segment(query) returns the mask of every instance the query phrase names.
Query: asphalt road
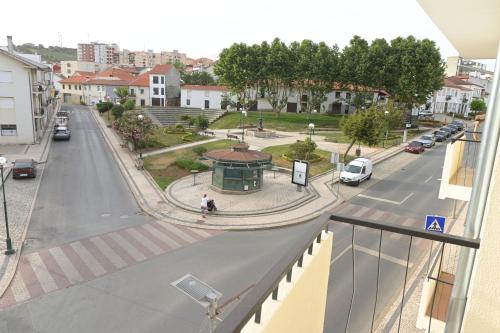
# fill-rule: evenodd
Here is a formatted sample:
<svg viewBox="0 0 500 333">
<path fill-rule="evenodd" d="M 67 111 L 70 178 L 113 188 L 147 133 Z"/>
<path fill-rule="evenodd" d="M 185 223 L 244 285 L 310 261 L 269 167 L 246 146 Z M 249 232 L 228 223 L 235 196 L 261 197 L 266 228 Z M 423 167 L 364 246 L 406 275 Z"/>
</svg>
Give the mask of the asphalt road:
<svg viewBox="0 0 500 333">
<path fill-rule="evenodd" d="M 352 198 L 348 203 L 383 211 L 391 212 L 398 215 L 414 219 L 413 227 L 424 228 L 425 215 L 448 215 L 452 208 L 452 200 L 439 200 L 438 195 L 445 149 L 445 144 L 439 144 L 433 148 L 428 150 L 412 163 L 372 186 L 358 196 Z M 336 260 L 331 266 L 324 332 L 345 332 L 352 291 L 352 253 L 351 246 L 352 226 L 340 223 L 332 223 L 334 238 L 332 257 Z M 370 332 L 375 300 L 379 237 L 379 231 L 355 227 L 355 244 L 361 246 L 369 251 L 355 251 L 355 292 L 348 332 Z M 396 302 L 400 302 L 406 266 L 405 265 L 409 244 L 409 237 L 405 236 L 394 240 L 388 232 L 383 232 L 381 251 L 386 257 L 381 259 L 377 306 L 375 320 L 386 314 L 387 307 Z M 410 275 L 421 260 L 425 260 L 429 252 L 430 242 L 426 241 L 417 245 L 413 244 L 410 259 Z"/>
<path fill-rule="evenodd" d="M 102 233 L 151 221 L 149 217 L 139 215 L 140 210 L 110 153 L 96 124 L 89 112 L 82 106 L 63 105 L 61 109 L 71 111 L 70 119 L 71 141 L 53 141 L 51 147 L 28 231 L 26 251 L 60 244 Z"/>
</svg>

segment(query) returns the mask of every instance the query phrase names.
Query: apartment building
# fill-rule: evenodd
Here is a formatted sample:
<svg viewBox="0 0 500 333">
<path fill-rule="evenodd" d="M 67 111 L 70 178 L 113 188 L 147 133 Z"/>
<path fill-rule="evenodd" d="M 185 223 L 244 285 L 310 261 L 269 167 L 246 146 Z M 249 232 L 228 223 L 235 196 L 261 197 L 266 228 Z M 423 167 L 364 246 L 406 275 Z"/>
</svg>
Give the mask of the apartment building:
<svg viewBox="0 0 500 333">
<path fill-rule="evenodd" d="M 85 62 L 93 62 L 101 64 L 118 64 L 119 60 L 119 45 L 112 43 L 113 44 L 108 44 L 96 42 L 90 43 L 78 43 L 77 50 L 77 60 Z"/>
<path fill-rule="evenodd" d="M 150 105 L 153 106 L 166 106 L 169 100 L 173 103 L 180 95 L 180 73 L 173 65 L 169 64 L 155 65 L 149 73 Z"/>
<path fill-rule="evenodd" d="M 54 109 L 54 91 L 51 76 L 51 67 L 41 62 L 41 56 L 21 54 L 14 51 L 14 46 L 12 42 L 12 37 L 8 36 L 8 47 L 0 47 L 0 144 L 31 144 L 39 142 L 44 130 L 48 124 Z"/>
<path fill-rule="evenodd" d="M 483 88 L 480 86 L 470 82 L 466 81 L 467 77 L 465 76 L 460 77 L 456 76 L 444 78 L 443 88 L 435 93 L 429 100 L 430 106 L 430 110 L 434 113 L 452 113 L 467 116 L 470 111 L 470 103 L 475 98 L 482 98 L 482 94 Z"/>
</svg>

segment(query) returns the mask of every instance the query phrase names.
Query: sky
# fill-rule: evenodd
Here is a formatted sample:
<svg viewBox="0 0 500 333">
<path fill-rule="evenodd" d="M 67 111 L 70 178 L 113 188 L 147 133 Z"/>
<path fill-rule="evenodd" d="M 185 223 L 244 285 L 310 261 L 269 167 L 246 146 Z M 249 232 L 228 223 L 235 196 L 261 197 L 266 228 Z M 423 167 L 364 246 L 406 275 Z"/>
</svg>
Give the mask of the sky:
<svg viewBox="0 0 500 333">
<path fill-rule="evenodd" d="M 178 50 L 193 58 L 203 57 L 216 58 L 221 50 L 236 42 L 259 43 L 265 40 L 270 41 L 277 37 L 288 43 L 308 39 L 318 42 L 323 41 L 330 45 L 336 44 L 342 49 L 355 34 L 370 41 L 376 38 L 392 39 L 398 36 L 412 35 L 420 39 L 427 38 L 435 41 L 444 59 L 458 53 L 421 8 L 415 0 L 254 0 L 250 1 L 232 0 L 220 0 L 204 1 L 200 0 L 178 1 L 165 0 L 133 1 L 90 0 L 80 1 L 45 0 L 42 7 L 38 2 L 30 1 L 2 1 L 2 12 L 11 14 L 1 16 L 0 25 L 0 45 L 6 45 L 6 35 L 12 35 L 15 44 L 28 43 L 59 46 L 59 32 L 62 37 L 62 46 L 76 47 L 79 42 L 97 41 L 107 43 L 117 43 L 121 48 L 136 51 L 152 49 L 156 52 Z M 27 12 L 26 8 L 36 8 Z"/>
</svg>

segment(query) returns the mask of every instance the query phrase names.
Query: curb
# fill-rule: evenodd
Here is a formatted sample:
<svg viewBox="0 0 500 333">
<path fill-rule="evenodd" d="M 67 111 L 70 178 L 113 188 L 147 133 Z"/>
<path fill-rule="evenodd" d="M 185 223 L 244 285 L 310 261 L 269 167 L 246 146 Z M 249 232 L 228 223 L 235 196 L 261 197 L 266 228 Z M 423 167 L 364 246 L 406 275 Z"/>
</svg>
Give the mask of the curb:
<svg viewBox="0 0 500 333">
<path fill-rule="evenodd" d="M 36 201 L 43 177 L 43 174 L 45 170 L 45 166 L 44 166 L 39 176 L 40 179 L 37 186 L 31 205 L 29 213 L 26 217 L 25 221 L 27 221 L 23 232 L 19 242 L 19 247 L 15 253 L 15 257 L 9 264 L 10 267 L 7 268 L 3 276 L 0 280 L 0 296 L 1 298 L 11 283 L 14 276 L 17 270 L 18 265 L 23 249 L 24 244 L 30 224 L 32 215 Z M 53 130 L 52 123 L 53 125 L 54 118 L 61 105 L 60 101 L 56 106 L 56 111 L 53 116 L 48 126 L 50 126 L 50 130 L 46 130 L 47 136 L 47 140 L 40 156 L 39 160 L 43 160 L 45 154 L 45 162 L 48 155 L 52 141 L 50 137 Z"/>
</svg>

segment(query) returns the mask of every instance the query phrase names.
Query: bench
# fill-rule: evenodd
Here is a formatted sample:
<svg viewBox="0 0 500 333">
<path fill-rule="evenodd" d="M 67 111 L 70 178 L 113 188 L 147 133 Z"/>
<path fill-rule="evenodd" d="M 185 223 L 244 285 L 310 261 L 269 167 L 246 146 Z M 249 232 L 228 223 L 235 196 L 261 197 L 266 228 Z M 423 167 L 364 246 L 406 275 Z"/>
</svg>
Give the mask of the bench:
<svg viewBox="0 0 500 333">
<path fill-rule="evenodd" d="M 227 137 L 227 138 L 232 139 L 234 139 L 239 140 L 239 139 L 238 135 L 233 134 L 229 134 L 228 132 Z"/>
<path fill-rule="evenodd" d="M 138 170 L 143 170 L 144 168 L 144 161 L 142 159 L 138 158 L 135 161 L 135 165 Z"/>
<path fill-rule="evenodd" d="M 210 131 L 206 130 L 204 132 L 205 135 L 210 135 L 215 136 L 215 132 L 214 131 Z"/>
</svg>

